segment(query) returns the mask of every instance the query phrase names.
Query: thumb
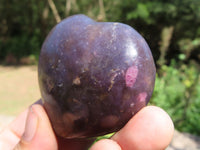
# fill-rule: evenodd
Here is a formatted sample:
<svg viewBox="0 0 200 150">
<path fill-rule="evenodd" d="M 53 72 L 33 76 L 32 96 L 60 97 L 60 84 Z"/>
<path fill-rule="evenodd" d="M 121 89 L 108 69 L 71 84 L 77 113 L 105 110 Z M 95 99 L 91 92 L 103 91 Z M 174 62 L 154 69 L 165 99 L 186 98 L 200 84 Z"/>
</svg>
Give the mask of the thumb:
<svg viewBox="0 0 200 150">
<path fill-rule="evenodd" d="M 44 109 L 41 105 L 36 104 L 31 106 L 28 113 L 25 127 L 25 131 L 21 138 L 20 142 L 19 143 L 16 147 L 15 149 L 18 150 L 54 150 L 58 149 L 57 146 L 56 138 L 52 129 L 50 122 L 46 113 Z"/>
</svg>

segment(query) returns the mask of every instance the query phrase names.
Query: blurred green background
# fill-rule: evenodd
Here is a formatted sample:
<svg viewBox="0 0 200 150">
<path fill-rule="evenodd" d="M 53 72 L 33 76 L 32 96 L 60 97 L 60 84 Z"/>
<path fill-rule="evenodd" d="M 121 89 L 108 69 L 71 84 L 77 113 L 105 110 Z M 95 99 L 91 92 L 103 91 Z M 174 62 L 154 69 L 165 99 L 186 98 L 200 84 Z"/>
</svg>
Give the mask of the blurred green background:
<svg viewBox="0 0 200 150">
<path fill-rule="evenodd" d="M 200 0 L 116 0 L 61 0 L 57 1 L 47 0 L 0 0 L 0 60 L 1 64 L 0 71 L 0 114 L 5 114 L 16 115 L 40 96 L 37 83 L 37 63 L 41 45 L 51 28 L 62 19 L 71 15 L 81 13 L 86 15 L 98 21 L 121 22 L 125 23 L 135 28 L 147 41 L 152 51 L 157 68 L 157 75 L 155 89 L 150 104 L 159 106 L 166 110 L 172 118 L 178 131 L 189 132 L 195 134 L 200 135 L 200 47 Z M 31 66 L 20 66 L 22 65 L 33 65 Z M 9 67 L 4 65 L 10 65 Z"/>
</svg>

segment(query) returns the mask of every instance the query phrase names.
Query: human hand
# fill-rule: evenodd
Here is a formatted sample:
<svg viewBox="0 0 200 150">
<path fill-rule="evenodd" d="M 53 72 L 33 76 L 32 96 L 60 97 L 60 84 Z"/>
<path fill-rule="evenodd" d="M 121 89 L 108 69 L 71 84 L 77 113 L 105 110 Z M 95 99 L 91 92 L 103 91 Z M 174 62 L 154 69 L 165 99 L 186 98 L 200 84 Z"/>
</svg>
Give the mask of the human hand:
<svg viewBox="0 0 200 150">
<path fill-rule="evenodd" d="M 4 130 L 0 134 L 0 149 L 5 150 L 69 150 L 85 150 L 89 148 L 92 143 L 93 143 L 94 139 L 71 140 L 67 140 L 56 136 L 53 131 L 48 117 L 44 109 L 41 104 L 33 104 L 30 108 L 26 110 L 21 114 Z M 153 106 L 147 106 L 140 110 L 122 129 L 115 134 L 109 139 L 104 139 L 97 142 L 91 146 L 90 150 L 162 150 L 166 148 L 169 144 L 172 138 L 174 129 L 173 123 L 168 115 L 160 108 Z"/>
</svg>

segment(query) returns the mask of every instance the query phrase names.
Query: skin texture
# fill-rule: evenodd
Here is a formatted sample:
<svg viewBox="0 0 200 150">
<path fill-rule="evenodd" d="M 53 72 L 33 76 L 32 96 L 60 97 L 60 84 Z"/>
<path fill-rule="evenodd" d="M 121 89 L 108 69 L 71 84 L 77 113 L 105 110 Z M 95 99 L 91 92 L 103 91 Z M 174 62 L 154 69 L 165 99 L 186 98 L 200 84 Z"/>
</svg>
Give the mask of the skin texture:
<svg viewBox="0 0 200 150">
<path fill-rule="evenodd" d="M 0 133 L 0 149 L 7 150 L 13 149 L 18 150 L 68 150 L 87 150 L 93 142 L 93 139 L 88 140 L 84 139 L 80 140 L 67 140 L 56 136 L 52 128 L 48 117 L 45 111 L 43 106 L 39 104 L 34 104 L 28 109 L 23 112 L 6 128 Z M 141 150 L 162 150 L 166 148 L 169 144 L 171 140 L 173 135 L 174 129 L 173 123 L 168 115 L 160 108 L 153 106 L 148 106 L 141 109 L 120 131 L 115 134 L 109 139 L 100 140 L 91 146 L 90 150 Z M 33 130 L 34 127 L 34 132 L 29 130 Z"/>
<path fill-rule="evenodd" d="M 127 123 L 129 119 L 148 103 L 153 91 L 156 71 L 153 58 L 149 47 L 143 37 L 135 30 L 131 27 L 122 23 L 102 22 L 97 22 L 83 15 L 76 15 L 65 19 L 55 26 L 46 38 L 42 46 L 41 51 L 38 68 L 38 72 L 39 82 L 43 103 L 55 131 L 59 136 L 70 139 L 75 138 L 85 138 L 94 137 L 119 130 Z"/>
</svg>

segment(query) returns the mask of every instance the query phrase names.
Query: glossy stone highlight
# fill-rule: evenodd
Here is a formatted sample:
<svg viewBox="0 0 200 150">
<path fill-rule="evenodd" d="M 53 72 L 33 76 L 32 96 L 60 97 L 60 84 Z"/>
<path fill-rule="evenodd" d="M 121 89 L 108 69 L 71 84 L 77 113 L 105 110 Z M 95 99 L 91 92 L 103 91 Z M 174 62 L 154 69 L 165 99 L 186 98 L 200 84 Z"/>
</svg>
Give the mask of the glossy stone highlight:
<svg viewBox="0 0 200 150">
<path fill-rule="evenodd" d="M 152 94 L 154 86 L 156 69 L 154 63 L 151 52 L 147 44 L 140 34 L 131 27 L 122 23 L 102 22 L 97 22 L 83 15 L 76 15 L 65 19 L 54 27 L 47 37 L 42 46 L 38 68 L 38 73 L 40 89 L 44 105 L 56 134 L 65 138 L 86 138 L 93 137 L 116 131 L 122 128 L 134 114 L 147 104 Z"/>
</svg>

